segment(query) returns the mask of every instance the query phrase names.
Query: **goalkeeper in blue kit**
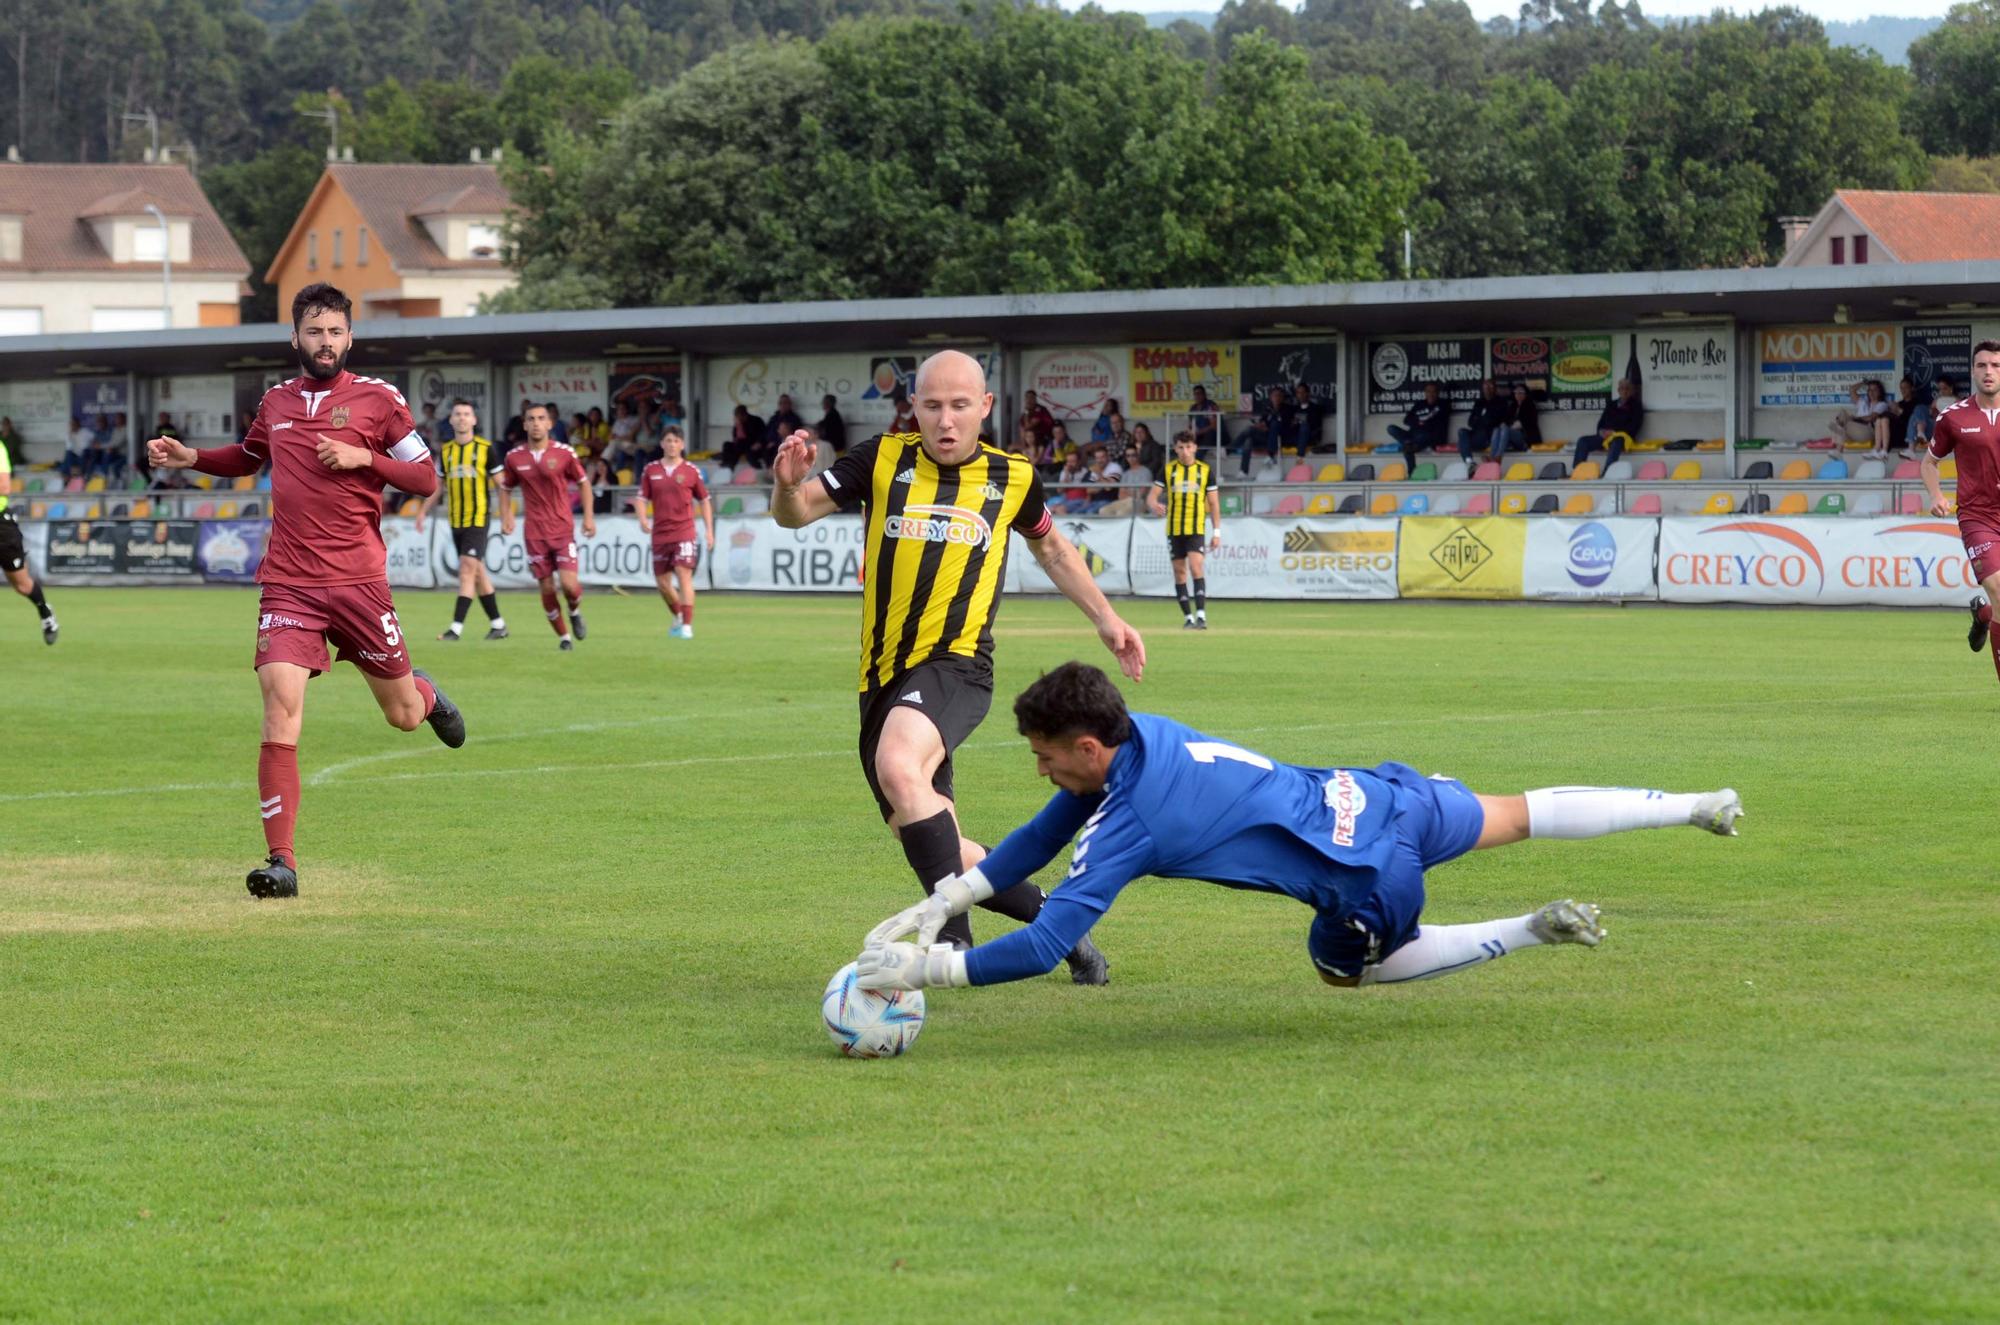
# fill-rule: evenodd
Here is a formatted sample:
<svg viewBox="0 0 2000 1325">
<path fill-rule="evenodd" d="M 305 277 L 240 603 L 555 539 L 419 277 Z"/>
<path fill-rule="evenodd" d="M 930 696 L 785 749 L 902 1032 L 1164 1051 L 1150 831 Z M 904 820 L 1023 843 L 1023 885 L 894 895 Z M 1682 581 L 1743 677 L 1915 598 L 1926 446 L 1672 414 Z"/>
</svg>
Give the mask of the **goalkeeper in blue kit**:
<svg viewBox="0 0 2000 1325">
<path fill-rule="evenodd" d="M 1156 715 L 1128 712 L 1121 694 L 1100 669 L 1072 661 L 1044 675 L 1018 697 L 1014 714 L 1043 775 L 1060 789 L 1034 819 L 1012 833 L 976 867 L 939 884 L 933 896 L 872 930 L 858 962 L 857 984 L 875 990 L 988 985 L 1048 973 L 1085 936 L 1126 885 L 1143 876 L 1186 878 L 1294 897 L 1314 910 L 1306 950 L 1323 981 L 1341 986 L 1407 982 L 1469 969 L 1522 947 L 1565 942 L 1596 946 L 1605 935 L 1594 905 L 1563 899 L 1525 915 L 1473 924 L 1420 925 L 1426 870 L 1472 851 L 1537 838 L 1582 839 L 1642 828 L 1692 826 L 1730 837 L 1744 811 L 1734 790 L 1687 794 L 1628 788 L 1553 787 L 1513 796 L 1486 796 L 1395 762 L 1369 769 L 1309 768 L 1284 764 Z M 1074 836 L 1071 869 L 1030 925 L 965 951 L 933 943 L 946 920 L 1045 867 Z"/>
</svg>

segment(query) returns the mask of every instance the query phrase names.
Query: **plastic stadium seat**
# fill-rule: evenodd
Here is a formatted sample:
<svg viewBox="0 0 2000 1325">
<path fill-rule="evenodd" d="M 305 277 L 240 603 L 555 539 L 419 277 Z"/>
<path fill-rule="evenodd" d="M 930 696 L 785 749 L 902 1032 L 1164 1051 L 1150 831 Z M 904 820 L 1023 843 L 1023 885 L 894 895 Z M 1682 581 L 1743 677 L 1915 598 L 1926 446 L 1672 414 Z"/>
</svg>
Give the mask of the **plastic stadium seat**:
<svg viewBox="0 0 2000 1325">
<path fill-rule="evenodd" d="M 1244 503 L 1243 496 L 1239 491 L 1231 490 L 1226 490 L 1221 493 L 1219 505 L 1220 513 L 1226 517 L 1238 516 L 1244 513 Z"/>
<path fill-rule="evenodd" d="M 43 489 L 44 481 L 40 476 L 30 475 L 23 480 L 20 491 L 25 495 L 40 493 Z"/>
<path fill-rule="evenodd" d="M 1617 482 L 1623 482 L 1632 481 L 1634 474 L 1634 469 L 1631 461 L 1622 458 L 1607 467 L 1603 474 L 1604 481 Z"/>
<path fill-rule="evenodd" d="M 1818 515 L 1846 515 L 1846 500 L 1843 494 L 1837 493 L 1823 494 L 1812 513 Z"/>
<path fill-rule="evenodd" d="M 1774 511 L 1776 515 L 1800 515 L 1808 513 L 1808 501 L 1806 495 L 1799 493 L 1790 493 L 1782 497 Z"/>
<path fill-rule="evenodd" d="M 1919 462 L 1915 460 L 1905 459 L 1897 465 L 1896 469 L 1889 475 L 1891 479 L 1899 481 L 1920 479 L 1921 474 Z"/>
<path fill-rule="evenodd" d="M 257 501 L 248 501 L 242 504 L 240 514 L 242 518 L 259 518 L 262 514 L 262 504 Z"/>
<path fill-rule="evenodd" d="M 636 479 L 635 473 L 630 467 L 619 469 L 616 473 L 617 485 L 623 487 L 634 486 Z"/>
<path fill-rule="evenodd" d="M 760 481 L 760 475 L 755 467 L 746 463 L 739 466 L 733 474 L 730 481 L 732 485 L 745 486 L 754 485 Z"/>
<path fill-rule="evenodd" d="M 1746 497 L 1739 512 L 1745 514 L 1760 514 L 1769 512 L 1771 508 L 1770 498 L 1767 494 L 1759 492 L 1750 494 Z"/>
<path fill-rule="evenodd" d="M 1536 498 L 1529 510 L 1529 514 L 1553 514 L 1558 511 L 1559 499 L 1555 493 L 1544 493 Z"/>
<path fill-rule="evenodd" d="M 1944 459 L 1938 463 L 1940 476 L 1945 479 L 1955 479 L 1957 475 L 1957 468 L 1955 455 Z"/>
<path fill-rule="evenodd" d="M 1786 463 L 1778 476 L 1780 481 L 1791 482 L 1809 480 L 1812 476 L 1812 465 L 1808 460 L 1798 459 Z"/>
<path fill-rule="evenodd" d="M 1290 516 L 1302 514 L 1304 510 L 1304 498 L 1297 494 L 1288 494 L 1277 502 L 1274 513 L 1279 516 Z"/>
<path fill-rule="evenodd" d="M 1849 475 L 1849 469 L 1845 460 L 1836 458 L 1827 461 L 1820 469 L 1818 473 L 1819 480 L 1824 481 L 1845 480 Z"/>
<path fill-rule="evenodd" d="M 103 475 L 92 476 L 85 484 L 83 491 L 93 494 L 105 492 L 108 483 Z"/>
<path fill-rule="evenodd" d="M 1595 511 L 1595 497 L 1589 493 L 1578 493 L 1573 495 L 1563 504 L 1561 513 L 1567 515 L 1589 515 Z"/>
<path fill-rule="evenodd" d="M 251 491 L 256 489 L 256 475 L 244 475 L 236 478 L 231 485 L 232 490 L 239 491 Z"/>
<path fill-rule="evenodd" d="M 225 501 L 218 504 L 216 511 L 216 519 L 233 519 L 237 517 L 238 511 L 238 504 L 233 501 Z"/>
<path fill-rule="evenodd" d="M 1921 515 L 1927 513 L 1926 499 L 1923 494 L 1907 492 L 1902 495 L 1898 509 L 1898 514 L 1906 516 Z"/>
<path fill-rule="evenodd" d="M 1668 470 L 1664 460 L 1653 459 L 1644 462 L 1639 468 L 1635 477 L 1638 482 L 1656 482 L 1668 480 Z"/>
<path fill-rule="evenodd" d="M 1533 466 L 1527 462 L 1516 462 L 1507 467 L 1503 480 L 1508 483 L 1531 481 L 1534 473 Z"/>
<path fill-rule="evenodd" d="M 1498 481 L 1501 476 L 1501 465 L 1495 461 L 1486 461 L 1476 464 L 1470 476 L 1472 481 L 1489 482 Z"/>
<path fill-rule="evenodd" d="M 1314 472 L 1310 464 L 1302 462 L 1293 465 L 1284 475 L 1284 481 L 1290 483 L 1303 483 L 1312 481 Z"/>
<path fill-rule="evenodd" d="M 1397 505 L 1395 495 L 1384 493 L 1376 495 L 1370 507 L 1370 514 L 1377 516 L 1387 516 L 1395 513 Z"/>
<path fill-rule="evenodd" d="M 733 516 L 741 513 L 743 505 L 742 497 L 732 495 L 722 501 L 718 510 L 718 514 L 724 516 Z"/>
<path fill-rule="evenodd" d="M 1769 461 L 1760 460 L 1751 464 L 1744 472 L 1742 476 L 1745 480 L 1751 481 L 1770 480 L 1774 474 L 1773 466 Z"/>
<path fill-rule="evenodd" d="M 1591 481 L 1599 479 L 1603 473 L 1599 464 L 1593 460 L 1587 460 L 1580 464 L 1570 476 L 1573 481 Z"/>
<path fill-rule="evenodd" d="M 1522 515 L 1527 509 L 1527 500 L 1524 494 L 1516 493 L 1509 493 L 1502 496 L 1498 511 L 1501 516 Z"/>
<path fill-rule="evenodd" d="M 1879 491 L 1858 493 L 1848 509 L 1847 514 L 1855 516 L 1875 516 L 1885 514 L 1887 507 L 1886 495 Z"/>
<path fill-rule="evenodd" d="M 1699 461 L 1688 460 L 1680 462 L 1675 465 L 1670 476 L 1670 481 L 1680 482 L 1687 481 L 1699 481 L 1702 476 L 1702 469 Z M 1646 477 L 1642 472 L 1641 479 Z"/>
<path fill-rule="evenodd" d="M 1251 494 L 1250 515 L 1259 516 L 1276 514 L 1278 501 L 1276 494 L 1261 491 Z"/>
<path fill-rule="evenodd" d="M 754 516 L 768 514 L 770 497 L 761 491 L 743 495 L 741 513 L 746 516 Z"/>
<path fill-rule="evenodd" d="M 1432 462 L 1424 462 L 1417 465 L 1411 472 L 1409 476 L 1410 481 L 1433 481 L 1437 479 L 1438 473 L 1436 464 Z"/>
<path fill-rule="evenodd" d="M 1651 515 L 1656 516 L 1661 514 L 1661 504 L 1659 495 L 1655 493 L 1646 493 L 1638 496 L 1634 501 L 1629 512 L 1634 515 Z"/>
<path fill-rule="evenodd" d="M 1350 494 L 1341 501 L 1337 513 L 1343 515 L 1357 515 L 1363 512 L 1363 499 L 1361 494 Z"/>
<path fill-rule="evenodd" d="M 1408 516 L 1428 514 L 1430 506 L 1428 494 L 1424 493 L 1413 493 L 1405 498 L 1398 509 L 1398 514 Z"/>
<path fill-rule="evenodd" d="M 1438 494 L 1430 500 L 1429 513 L 1434 515 L 1461 514 L 1461 497 L 1458 493 L 1446 491 Z"/>
<path fill-rule="evenodd" d="M 256 481 L 256 490 L 266 492 L 270 491 L 272 486 L 271 474 L 268 470 L 258 475 Z"/>
<path fill-rule="evenodd" d="M 1630 449 L 1641 452 L 1650 452 L 1663 450 L 1668 444 L 1668 439 L 1662 438 L 1647 438 L 1633 441 Z"/>
<path fill-rule="evenodd" d="M 1338 483 L 1345 480 L 1345 466 L 1337 461 L 1323 465 L 1316 475 L 1316 481 L 1323 483 Z"/>
<path fill-rule="evenodd" d="M 1249 480 L 1259 484 L 1283 482 L 1283 471 L 1278 465 L 1267 460 L 1256 467 Z"/>
<path fill-rule="evenodd" d="M 1854 470 L 1853 477 L 1855 481 L 1881 481 L 1886 475 L 1886 466 L 1881 459 L 1869 459 L 1861 462 Z"/>
<path fill-rule="evenodd" d="M 152 517 L 152 503 L 146 499 L 139 499 L 132 503 L 129 516 L 134 519 L 147 519 Z"/>
<path fill-rule="evenodd" d="M 91 503 L 88 508 L 78 514 L 78 518 L 89 520 L 96 520 L 102 518 L 102 506 L 97 503 Z"/>
<path fill-rule="evenodd" d="M 1473 494 L 1467 499 L 1461 513 L 1469 517 L 1478 516 L 1486 516 L 1492 514 L 1492 504 L 1490 494 L 1483 492 Z"/>
<path fill-rule="evenodd" d="M 130 511 L 129 503 L 117 502 L 112 505 L 109 515 L 113 519 L 119 519 L 128 518 Z"/>
<path fill-rule="evenodd" d="M 1823 451 L 1838 450 L 1839 444 L 1829 436 L 1804 440 L 1800 444 L 1803 449 Z"/>
<path fill-rule="evenodd" d="M 1698 513 L 1705 515 L 1719 515 L 1730 514 L 1734 509 L 1734 500 L 1731 494 L 1724 492 L 1711 494 L 1703 503 Z"/>
<path fill-rule="evenodd" d="M 1726 439 L 1720 438 L 1710 438 L 1708 439 L 1698 439 L 1694 449 L 1703 452 L 1716 452 L 1725 450 L 1727 445 Z"/>
<path fill-rule="evenodd" d="M 1349 477 L 1351 481 L 1360 482 L 1367 482 L 1376 480 L 1376 467 L 1371 463 L 1364 463 L 1355 465 Z"/>
<path fill-rule="evenodd" d="M 215 518 L 215 505 L 211 502 L 203 502 L 196 507 L 192 517 L 198 520 Z"/>
<path fill-rule="evenodd" d="M 1336 506 L 1334 497 L 1330 494 L 1321 493 L 1312 497 L 1305 507 L 1305 514 L 1312 515 L 1331 514 L 1335 512 Z"/>
<path fill-rule="evenodd" d="M 63 487 L 63 491 L 69 493 L 78 493 L 84 491 L 84 481 L 81 476 L 69 478 Z"/>
<path fill-rule="evenodd" d="M 38 501 L 30 503 L 29 515 L 31 519 L 38 519 L 50 518 L 48 503 Z"/>
<path fill-rule="evenodd" d="M 1400 453 L 1401 448 L 1399 444 L 1394 442 L 1382 442 L 1374 445 L 1372 449 L 1374 454 L 1393 454 Z"/>
<path fill-rule="evenodd" d="M 1398 482 L 1405 481 L 1409 475 L 1404 463 L 1399 461 L 1386 464 L 1381 471 L 1379 481 L 1386 482 Z"/>
<path fill-rule="evenodd" d="M 1561 480 L 1566 476 L 1567 468 L 1563 462 L 1553 461 L 1542 466 L 1538 476 L 1542 481 Z"/>
</svg>

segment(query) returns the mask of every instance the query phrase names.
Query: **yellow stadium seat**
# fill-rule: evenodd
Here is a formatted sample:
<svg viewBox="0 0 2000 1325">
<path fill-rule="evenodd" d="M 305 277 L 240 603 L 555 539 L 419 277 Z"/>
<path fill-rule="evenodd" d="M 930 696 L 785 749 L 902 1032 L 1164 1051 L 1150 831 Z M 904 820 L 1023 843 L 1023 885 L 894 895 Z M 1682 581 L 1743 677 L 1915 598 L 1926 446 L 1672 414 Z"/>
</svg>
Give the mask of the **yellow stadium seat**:
<svg viewBox="0 0 2000 1325">
<path fill-rule="evenodd" d="M 1595 460 L 1587 460 L 1577 466 L 1571 478 L 1577 481 L 1588 481 L 1600 478 L 1602 471 L 1601 467 Z"/>
<path fill-rule="evenodd" d="M 1787 462 L 1777 476 L 1780 482 L 1809 481 L 1813 475 L 1811 463 L 1802 459 Z"/>
<path fill-rule="evenodd" d="M 1336 503 L 1334 497 L 1330 494 L 1320 494 L 1311 498 L 1305 509 L 1307 514 L 1333 514 L 1336 510 Z"/>
<path fill-rule="evenodd" d="M 90 520 L 96 520 L 102 518 L 102 508 L 100 504 L 92 503 L 86 510 L 82 512 L 79 518 Z"/>
<path fill-rule="evenodd" d="M 1734 500 L 1730 493 L 1712 493 L 1704 502 L 1698 513 L 1704 515 L 1721 515 L 1730 514 L 1734 508 Z"/>
<path fill-rule="evenodd" d="M 1403 461 L 1387 463 L 1378 474 L 1378 482 L 1397 482 L 1406 481 L 1408 474 L 1408 469 Z"/>
<path fill-rule="evenodd" d="M 89 478 L 83 490 L 87 493 L 100 493 L 106 491 L 107 483 L 104 476 L 100 475 Z"/>
<path fill-rule="evenodd" d="M 1497 513 L 1503 516 L 1520 515 L 1527 510 L 1527 499 L 1524 494 L 1516 493 L 1509 493 L 1502 496 Z"/>
<path fill-rule="evenodd" d="M 634 471 L 629 468 L 622 468 L 615 473 L 618 486 L 630 486 L 634 485 L 636 478 Z"/>
<path fill-rule="evenodd" d="M 1938 465 L 1940 477 L 1944 479 L 1954 479 L 1958 476 L 1955 456 L 1943 459 Z"/>
<path fill-rule="evenodd" d="M 1699 452 L 1718 452 L 1726 449 L 1726 440 L 1718 438 L 1700 440 L 1694 449 Z"/>
<path fill-rule="evenodd" d="M 1595 501 L 1591 493 L 1578 493 L 1571 496 L 1562 507 L 1562 515 L 1588 515 L 1594 512 Z"/>
<path fill-rule="evenodd" d="M 1395 495 L 1384 493 L 1375 496 L 1371 505 L 1371 514 L 1375 516 L 1386 516 L 1394 514 L 1398 504 Z"/>
<path fill-rule="evenodd" d="M 194 487 L 204 490 L 212 489 L 214 485 L 214 478 L 206 474 L 198 474 L 193 476 L 191 481 Z"/>
<path fill-rule="evenodd" d="M 1560 452 L 1568 449 L 1569 444 L 1561 441 L 1546 441 L 1532 445 L 1528 448 L 1530 452 Z"/>
<path fill-rule="evenodd" d="M 216 519 L 234 519 L 238 512 L 237 502 L 232 501 L 223 501 L 218 506 L 216 512 Z"/>
<path fill-rule="evenodd" d="M 1338 462 L 1323 465 L 1316 476 L 1316 482 L 1333 483 L 1342 482 L 1345 477 L 1345 466 Z"/>
<path fill-rule="evenodd" d="M 1700 462 L 1690 460 L 1679 462 L 1673 469 L 1670 476 L 1671 481 L 1697 481 L 1703 476 Z"/>
<path fill-rule="evenodd" d="M 1664 450 L 1668 443 L 1667 439 L 1657 438 L 1635 440 L 1627 449 L 1636 452 L 1654 452 Z"/>
<path fill-rule="evenodd" d="M 130 513 L 132 519 L 147 519 L 151 517 L 152 512 L 150 500 L 142 499 L 134 501 Z"/>
<path fill-rule="evenodd" d="M 29 514 L 31 519 L 42 519 L 46 517 L 48 507 L 46 502 L 37 501 L 30 503 Z"/>
<path fill-rule="evenodd" d="M 257 480 L 256 475 L 244 475 L 236 478 L 231 485 L 231 489 L 237 491 L 255 491 Z"/>
<path fill-rule="evenodd" d="M 1503 481 L 1511 483 L 1532 481 L 1534 477 L 1534 469 L 1532 465 L 1526 462 L 1516 462 L 1510 465 L 1503 476 Z"/>
<path fill-rule="evenodd" d="M 419 499 L 411 498 L 404 502 L 396 513 L 403 518 L 413 518 L 420 512 L 422 503 Z"/>
<path fill-rule="evenodd" d="M 1805 495 L 1797 493 L 1784 495 L 1775 509 L 1774 513 L 1780 515 L 1798 515 L 1808 513 L 1808 502 Z"/>
</svg>

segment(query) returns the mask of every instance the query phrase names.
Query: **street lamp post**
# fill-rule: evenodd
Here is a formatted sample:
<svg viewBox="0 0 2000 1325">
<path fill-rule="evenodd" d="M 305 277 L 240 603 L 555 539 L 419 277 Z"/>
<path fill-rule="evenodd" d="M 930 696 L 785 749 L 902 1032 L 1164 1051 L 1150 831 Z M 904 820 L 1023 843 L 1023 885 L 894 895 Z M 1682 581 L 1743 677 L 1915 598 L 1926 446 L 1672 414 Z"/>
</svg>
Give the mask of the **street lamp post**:
<svg viewBox="0 0 2000 1325">
<path fill-rule="evenodd" d="M 171 329 L 173 324 L 171 281 L 171 234 L 164 214 L 157 205 L 148 202 L 143 209 L 156 220 L 160 230 L 162 251 L 163 329 Z"/>
</svg>

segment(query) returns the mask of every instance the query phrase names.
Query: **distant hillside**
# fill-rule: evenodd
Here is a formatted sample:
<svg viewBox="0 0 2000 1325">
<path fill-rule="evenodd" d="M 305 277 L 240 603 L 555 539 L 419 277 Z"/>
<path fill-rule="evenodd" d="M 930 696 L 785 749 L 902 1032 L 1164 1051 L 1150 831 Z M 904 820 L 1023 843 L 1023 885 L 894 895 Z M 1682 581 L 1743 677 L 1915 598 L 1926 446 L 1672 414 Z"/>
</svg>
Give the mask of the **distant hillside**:
<svg viewBox="0 0 2000 1325">
<path fill-rule="evenodd" d="M 1856 22 L 1826 22 L 1825 27 L 1829 42 L 1836 45 L 1873 48 L 1887 63 L 1906 66 L 1908 46 L 1941 24 L 1942 17 L 1908 18 L 1873 16 Z"/>
<path fill-rule="evenodd" d="M 1167 27 L 1177 21 L 1184 19 L 1204 28 L 1212 29 L 1217 17 L 1217 11 L 1168 11 L 1144 14 L 1150 27 Z M 1108 8 L 1116 11 L 1115 0 Z"/>
</svg>

